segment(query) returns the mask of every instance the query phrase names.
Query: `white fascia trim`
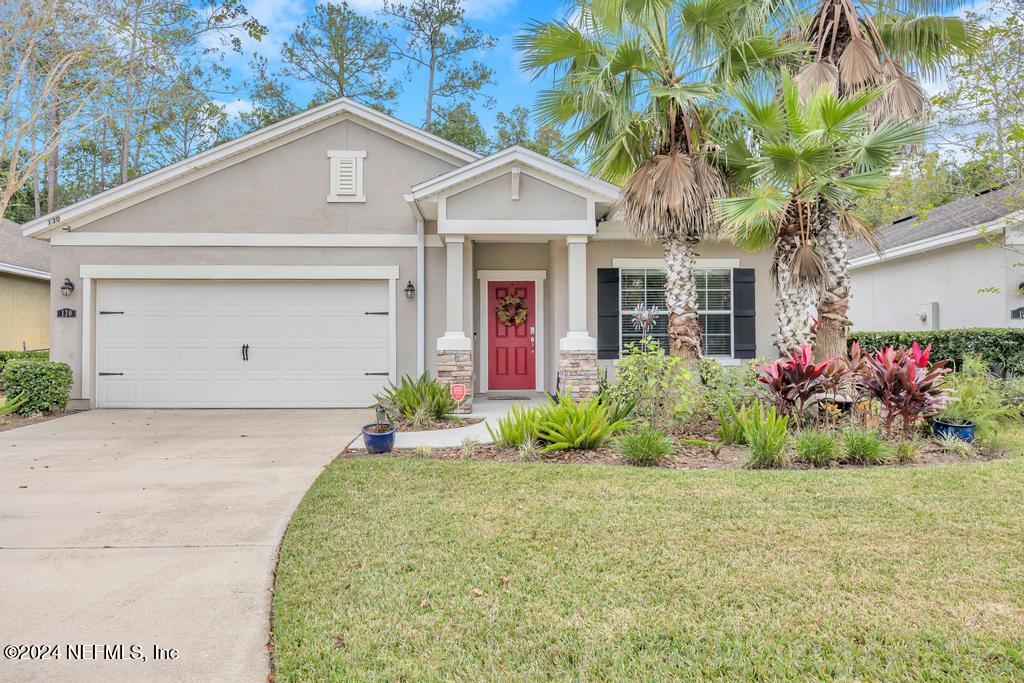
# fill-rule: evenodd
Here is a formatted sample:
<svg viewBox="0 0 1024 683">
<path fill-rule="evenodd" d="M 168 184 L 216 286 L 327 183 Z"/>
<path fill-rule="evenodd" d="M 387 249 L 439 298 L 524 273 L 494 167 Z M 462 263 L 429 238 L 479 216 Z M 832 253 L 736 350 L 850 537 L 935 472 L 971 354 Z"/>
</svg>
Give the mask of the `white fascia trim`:
<svg viewBox="0 0 1024 683">
<path fill-rule="evenodd" d="M 342 98 L 309 110 L 130 181 L 65 208 L 26 223 L 23 227 L 23 236 L 33 236 L 63 227 L 73 220 L 86 219 L 92 214 L 112 205 L 118 205 L 137 195 L 147 198 L 177 186 L 174 182 L 193 176 L 199 177 L 255 155 L 254 149 L 261 153 L 314 131 L 302 132 L 307 128 L 319 126 L 316 130 L 331 125 L 344 115 L 349 114 L 392 134 L 407 139 L 448 160 L 470 162 L 480 159 L 478 154 L 406 123 L 346 98 Z M 169 186 L 151 194 L 146 192 L 165 185 Z M 228 164 L 218 165 L 229 160 Z"/>
<path fill-rule="evenodd" d="M 50 273 L 35 269 L 0 262 L 0 273 L 6 273 L 30 278 L 48 281 L 51 279 Z"/>
<path fill-rule="evenodd" d="M 399 276 L 399 266 L 247 266 L 211 265 L 171 266 L 147 265 L 81 265 L 80 274 L 81 278 L 102 279 L 181 279 L 204 280 L 234 279 L 241 280 L 373 280 L 378 279 L 397 280 Z"/>
<path fill-rule="evenodd" d="M 499 220 L 484 219 L 478 220 L 440 218 L 438 222 L 438 234 L 485 235 L 548 235 L 593 234 L 595 230 L 593 222 L 582 220 Z"/>
<path fill-rule="evenodd" d="M 519 280 L 523 280 L 542 281 L 546 279 L 546 270 L 477 270 L 477 276 L 479 280 L 508 280 L 512 281 Z"/>
<path fill-rule="evenodd" d="M 591 197 L 606 201 L 617 201 L 619 194 L 619 187 L 584 172 L 522 147 L 512 146 L 414 186 L 410 194 L 412 198 L 421 199 L 440 193 L 444 190 L 478 178 L 505 165 L 519 164 L 522 172 L 527 172 L 526 167 L 534 169 L 557 181 L 567 182 L 589 193 Z M 548 178 L 538 178 L 547 182 Z"/>
<path fill-rule="evenodd" d="M 595 240 L 637 241 L 637 239 L 629 230 L 626 226 L 619 222 L 615 221 L 602 221 L 597 227 L 594 237 Z"/>
<path fill-rule="evenodd" d="M 566 336 L 560 339 L 559 344 L 560 351 L 576 351 L 597 352 L 597 339 L 584 332 L 575 332 L 569 331 Z"/>
<path fill-rule="evenodd" d="M 381 233 L 377 234 L 357 233 L 344 234 L 256 233 L 161 233 L 127 232 L 110 233 L 96 232 L 62 232 L 52 233 L 50 241 L 52 245 L 69 246 L 137 246 L 170 247 L 198 246 L 219 247 L 406 247 L 413 248 L 418 246 L 418 235 L 414 233 Z M 442 247 L 442 242 L 438 235 L 425 235 L 425 247 Z"/>
<path fill-rule="evenodd" d="M 612 258 L 612 268 L 648 268 L 652 269 L 665 267 L 665 259 L 653 258 Z M 738 268 L 740 265 L 740 259 L 695 259 L 696 268 Z"/>
<path fill-rule="evenodd" d="M 486 393 L 489 389 L 488 383 L 489 373 L 489 337 L 491 312 L 489 308 L 488 285 L 491 280 L 522 280 L 535 282 L 536 315 L 535 344 L 535 391 L 545 391 L 545 355 L 544 310 L 546 270 L 482 270 L 478 272 L 479 288 L 480 334 L 480 354 L 479 365 L 480 371 L 478 382 L 480 393 Z"/>
<path fill-rule="evenodd" d="M 922 253 L 940 248 L 987 237 L 994 233 L 1003 231 L 1020 222 L 1024 217 L 1024 210 L 1019 210 L 995 220 L 932 237 L 922 239 L 885 250 L 880 254 L 872 253 L 849 260 L 849 268 L 854 269 L 876 264 L 881 262 Z"/>
</svg>

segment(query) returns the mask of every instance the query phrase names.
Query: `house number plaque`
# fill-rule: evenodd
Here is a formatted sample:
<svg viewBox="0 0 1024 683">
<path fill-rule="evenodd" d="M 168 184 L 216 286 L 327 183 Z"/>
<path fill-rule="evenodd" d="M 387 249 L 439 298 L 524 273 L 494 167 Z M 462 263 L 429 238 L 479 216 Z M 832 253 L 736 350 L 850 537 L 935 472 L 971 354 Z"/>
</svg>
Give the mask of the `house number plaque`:
<svg viewBox="0 0 1024 683">
<path fill-rule="evenodd" d="M 76 310 L 71 308 L 62 308 L 57 310 L 57 318 L 76 318 Z"/>
</svg>

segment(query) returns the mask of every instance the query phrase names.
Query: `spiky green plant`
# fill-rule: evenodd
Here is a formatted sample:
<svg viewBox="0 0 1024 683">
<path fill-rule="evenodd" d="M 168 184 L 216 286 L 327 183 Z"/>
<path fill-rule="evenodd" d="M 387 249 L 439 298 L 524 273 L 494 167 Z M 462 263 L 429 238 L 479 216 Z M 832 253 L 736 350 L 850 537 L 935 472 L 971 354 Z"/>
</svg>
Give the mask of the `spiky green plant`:
<svg viewBox="0 0 1024 683">
<path fill-rule="evenodd" d="M 637 430 L 620 435 L 614 441 L 616 448 L 630 464 L 641 466 L 655 465 L 673 452 L 675 448 L 671 438 L 656 429 L 649 427 L 643 427 Z"/>
<path fill-rule="evenodd" d="M 391 383 L 379 394 L 375 398 L 406 419 L 423 423 L 433 420 L 439 420 L 455 410 L 456 405 L 450 394 L 447 386 L 437 381 L 426 372 L 415 380 L 410 375 L 403 376 L 398 385 Z"/>
<path fill-rule="evenodd" d="M 497 419 L 493 428 L 489 421 L 486 425 L 489 434 L 494 444 L 499 446 L 518 447 L 536 442 L 538 437 L 538 430 L 541 414 L 538 409 L 515 404 L 507 414 Z"/>
<path fill-rule="evenodd" d="M 537 433 L 541 441 L 545 442 L 544 453 L 560 450 L 582 450 L 598 448 L 603 445 L 612 437 L 630 426 L 630 422 L 626 420 L 613 420 L 608 407 L 597 398 L 574 401 L 566 394 L 551 401 L 540 409 L 540 417 Z"/>
<path fill-rule="evenodd" d="M 786 446 L 788 439 L 787 429 L 789 424 L 789 416 L 778 414 L 774 406 L 766 407 L 762 402 L 754 402 L 738 411 L 739 420 L 743 427 L 745 439 L 750 449 L 746 467 L 753 469 L 779 468 L 786 464 Z"/>
<path fill-rule="evenodd" d="M 853 426 L 843 429 L 840 433 L 841 454 L 844 462 L 857 465 L 877 465 L 889 462 L 890 452 L 887 442 L 877 430 Z"/>
<path fill-rule="evenodd" d="M 806 429 L 795 433 L 793 440 L 793 449 L 796 455 L 796 460 L 817 467 L 825 466 L 838 456 L 839 446 L 837 437 L 834 433 L 810 429 Z"/>
</svg>

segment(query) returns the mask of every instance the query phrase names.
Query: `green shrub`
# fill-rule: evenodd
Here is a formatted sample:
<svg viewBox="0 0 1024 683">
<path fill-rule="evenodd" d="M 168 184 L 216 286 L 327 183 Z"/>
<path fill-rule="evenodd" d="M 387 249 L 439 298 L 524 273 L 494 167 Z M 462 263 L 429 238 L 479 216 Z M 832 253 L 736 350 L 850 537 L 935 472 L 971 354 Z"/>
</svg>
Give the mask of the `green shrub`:
<svg viewBox="0 0 1024 683">
<path fill-rule="evenodd" d="M 1020 415 L 1024 415 L 1024 375 L 1011 375 L 1004 380 L 1001 385 L 1004 406 Z"/>
<path fill-rule="evenodd" d="M 615 447 L 631 465 L 646 466 L 656 464 L 669 455 L 674 451 L 674 444 L 668 436 L 650 427 L 643 427 L 638 430 L 621 435 L 615 439 Z"/>
<path fill-rule="evenodd" d="M 887 462 L 889 455 L 888 445 L 882 436 L 875 430 L 852 426 L 844 429 L 840 434 L 843 461 L 850 464 L 865 465 L 875 465 Z"/>
<path fill-rule="evenodd" d="M 972 444 L 952 434 L 943 434 L 940 436 L 936 437 L 936 441 L 945 452 L 966 459 L 971 457 L 976 453 Z"/>
<path fill-rule="evenodd" d="M 634 403 L 633 414 L 635 418 L 663 431 L 667 431 L 673 421 L 687 417 L 696 409 L 700 393 L 700 387 L 693 379 L 682 358 L 667 355 L 659 343 L 648 337 L 637 342 L 627 344 L 622 358 L 616 367 L 616 381 L 606 392 L 609 399 L 622 404 Z"/>
<path fill-rule="evenodd" d="M 567 395 L 552 399 L 550 403 L 540 409 L 540 415 L 537 433 L 540 439 L 547 444 L 541 451 L 545 453 L 558 450 L 579 449 L 583 450 L 597 448 L 605 444 L 611 437 L 629 427 L 629 421 L 613 421 L 607 406 L 596 397 L 575 402 Z"/>
<path fill-rule="evenodd" d="M 999 430 L 1001 421 L 1015 416 L 1015 412 L 1006 407 L 999 380 L 989 376 L 987 364 L 981 357 L 974 355 L 966 355 L 963 360 L 960 369 L 947 377 L 947 382 L 951 389 L 951 398 L 938 417 L 945 421 L 961 424 L 973 422 L 976 428 L 976 438 L 984 442 L 991 440 Z"/>
<path fill-rule="evenodd" d="M 747 468 L 758 469 L 778 468 L 786 464 L 786 446 L 788 438 L 787 431 L 789 420 L 788 416 L 778 414 L 774 406 L 766 407 L 762 402 L 755 402 L 740 409 L 737 413 L 740 423 L 743 427 L 744 437 L 751 451 L 746 464 Z"/>
<path fill-rule="evenodd" d="M 967 355 L 979 355 L 988 365 L 997 367 L 1003 374 L 1018 374 L 1024 372 L 1024 329 L 996 328 L 961 328 L 944 330 L 903 332 L 897 331 L 865 332 L 854 332 L 849 335 L 848 342 L 859 341 L 864 351 L 872 351 L 889 346 L 908 347 L 916 340 L 921 347 L 932 344 L 932 360 L 950 359 L 958 369 Z"/>
<path fill-rule="evenodd" d="M 796 460 L 817 467 L 825 466 L 837 457 L 838 451 L 838 439 L 833 433 L 810 429 L 798 431 L 793 440 L 793 448 L 796 454 Z"/>
<path fill-rule="evenodd" d="M 725 366 L 716 359 L 702 357 L 698 366 L 700 380 L 704 387 L 703 401 L 707 414 L 715 414 L 729 406 L 740 406 L 752 402 L 755 398 L 754 391 L 758 382 L 757 366 L 767 361 L 759 360 L 751 360 L 737 366 Z"/>
<path fill-rule="evenodd" d="M 892 447 L 892 451 L 893 459 L 900 464 L 909 464 L 917 461 L 923 444 L 921 438 L 915 437 L 914 438 L 906 439 L 896 442 Z"/>
<path fill-rule="evenodd" d="M 716 431 L 716 435 L 723 444 L 728 445 L 746 445 L 746 440 L 744 434 L 743 427 L 736 409 L 732 404 L 728 404 L 722 408 L 718 408 L 717 415 L 719 422 L 719 426 Z"/>
<path fill-rule="evenodd" d="M 24 359 L 38 361 L 45 361 L 49 360 L 49 355 L 48 351 L 29 351 L 7 350 L 0 350 L 0 374 L 8 361 L 15 359 Z"/>
<path fill-rule="evenodd" d="M 375 398 L 406 419 L 421 423 L 425 420 L 437 420 L 454 411 L 457 403 L 450 396 L 448 387 L 431 378 L 427 372 L 415 380 L 406 374 L 397 386 L 390 382 L 387 388 Z"/>
<path fill-rule="evenodd" d="M 65 408 L 69 400 L 73 377 L 70 367 L 65 363 L 24 359 L 12 359 L 7 362 L 0 377 L 8 397 L 15 401 L 22 401 L 16 410 L 22 414 L 51 411 Z"/>
<path fill-rule="evenodd" d="M 494 444 L 500 446 L 518 447 L 536 442 L 541 410 L 520 405 L 515 405 L 508 414 L 498 419 L 493 429 L 489 423 L 485 424 Z"/>
</svg>

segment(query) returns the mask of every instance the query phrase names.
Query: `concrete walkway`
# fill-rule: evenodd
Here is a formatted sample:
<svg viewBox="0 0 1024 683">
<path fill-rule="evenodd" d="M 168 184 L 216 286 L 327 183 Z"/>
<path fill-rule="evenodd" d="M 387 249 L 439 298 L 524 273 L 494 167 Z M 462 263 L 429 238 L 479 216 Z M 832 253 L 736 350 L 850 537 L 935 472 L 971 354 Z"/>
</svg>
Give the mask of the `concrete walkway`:
<svg viewBox="0 0 1024 683">
<path fill-rule="evenodd" d="M 268 638 L 269 611 L 277 548 L 294 509 L 316 476 L 371 417 L 368 411 L 105 411 L 101 409 L 0 433 L 0 645 L 58 644 L 59 661 L 13 661 L 0 657 L 0 680 L 143 680 L 264 681 L 269 673 Z M 93 661 L 68 661 L 66 646 L 79 644 Z M 102 646 L 123 646 L 124 661 L 104 660 Z M 153 661 L 153 647 L 176 650 L 175 660 Z M 147 660 L 129 661 L 133 644 Z"/>
<path fill-rule="evenodd" d="M 482 444 L 492 443 L 487 427 L 488 423 L 494 426 L 499 418 L 505 416 L 515 405 L 540 405 L 548 401 L 545 394 L 534 392 L 522 392 L 514 395 L 526 398 L 502 398 L 498 395 L 479 394 L 474 397 L 473 412 L 467 417 L 483 417 L 485 421 L 472 425 L 449 429 L 396 433 L 395 448 L 414 448 L 418 446 L 426 446 L 432 448 L 441 448 L 456 447 L 462 444 L 465 439 L 472 439 Z M 363 449 L 364 445 L 361 434 L 349 446 L 353 449 Z"/>
</svg>

